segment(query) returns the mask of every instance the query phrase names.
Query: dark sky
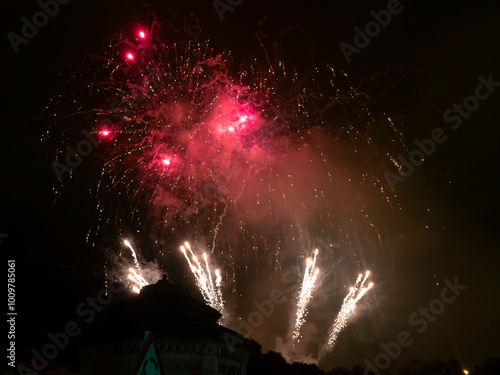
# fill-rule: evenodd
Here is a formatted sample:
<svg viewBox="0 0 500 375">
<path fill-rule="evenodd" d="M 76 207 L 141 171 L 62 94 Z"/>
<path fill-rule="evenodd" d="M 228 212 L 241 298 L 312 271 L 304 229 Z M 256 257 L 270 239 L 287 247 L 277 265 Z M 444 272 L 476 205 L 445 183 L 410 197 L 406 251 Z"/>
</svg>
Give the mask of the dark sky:
<svg viewBox="0 0 500 375">
<path fill-rule="evenodd" d="M 384 230 L 384 248 L 377 260 L 376 288 L 372 293 L 365 314 L 345 330 L 334 352 L 325 357 L 322 367 L 349 366 L 371 360 L 381 351 L 379 343 L 394 341 L 401 330 L 410 332 L 415 342 L 404 350 L 398 362 L 418 357 L 446 359 L 454 357 L 469 365 L 500 354 L 499 251 L 497 236 L 499 208 L 498 191 L 499 124 L 497 116 L 500 88 L 495 89 L 456 131 L 443 121 L 443 112 L 475 93 L 479 75 L 500 83 L 500 53 L 498 48 L 500 5 L 498 1 L 404 1 L 402 11 L 347 64 L 339 46 L 342 41 L 353 45 L 354 27 L 363 28 L 372 19 L 369 11 L 386 9 L 387 1 L 244 1 L 221 21 L 210 1 L 150 2 L 150 8 L 162 23 L 190 18 L 190 12 L 199 20 L 203 39 L 209 39 L 217 49 L 232 51 L 235 61 L 249 59 L 260 51 L 255 36 L 263 17 L 267 17 L 264 30 L 278 42 L 277 56 L 299 71 L 310 70 L 317 65 L 328 64 L 347 73 L 354 82 L 362 82 L 372 96 L 371 110 L 390 116 L 401 130 L 411 151 L 415 148 L 413 140 L 428 138 L 435 128 L 445 128 L 449 137 L 405 182 L 395 186 L 403 208 L 401 212 L 383 216 L 379 223 Z M 74 318 L 76 305 L 101 288 L 104 256 L 99 250 L 85 247 L 84 239 L 91 219 L 87 186 L 66 190 L 61 200 L 54 204 L 51 190 L 57 183 L 50 165 L 51 160 L 39 142 L 44 130 L 36 120 L 51 98 L 63 92 L 64 84 L 86 54 L 101 53 L 104 39 L 128 23 L 148 21 L 146 7 L 139 1 L 73 1 L 61 6 L 57 14 L 16 54 L 6 36 L 10 32 L 20 33 L 22 16 L 30 17 L 39 9 L 35 1 L 3 1 L 3 60 L 4 71 L 1 149 L 0 232 L 9 236 L 1 239 L 0 250 L 6 259 L 17 259 L 18 341 L 21 354 L 44 342 L 47 332 L 61 329 L 65 322 Z M 411 315 L 440 296 L 444 280 L 456 279 L 468 288 L 420 335 L 408 320 Z M 273 349 L 275 343 L 264 332 L 282 319 L 276 314 L 254 335 L 267 349 Z M 366 80 L 376 74 L 386 77 L 375 85 Z M 253 298 L 265 298 L 269 285 Z"/>
</svg>

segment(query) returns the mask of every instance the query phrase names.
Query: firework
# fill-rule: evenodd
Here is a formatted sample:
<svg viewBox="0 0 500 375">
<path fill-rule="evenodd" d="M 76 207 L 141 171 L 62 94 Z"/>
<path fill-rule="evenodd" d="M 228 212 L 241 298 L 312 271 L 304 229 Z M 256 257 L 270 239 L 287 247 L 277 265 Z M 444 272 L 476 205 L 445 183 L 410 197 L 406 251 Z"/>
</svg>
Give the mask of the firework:
<svg viewBox="0 0 500 375">
<path fill-rule="evenodd" d="M 157 242 L 172 243 L 187 234 L 212 245 L 208 252 L 227 260 L 227 284 L 241 296 L 252 285 L 237 273 L 257 261 L 259 270 L 271 266 L 276 273 L 282 272 L 283 259 L 294 261 L 310 238 L 331 234 L 342 250 L 335 262 L 344 262 L 346 272 L 371 262 L 364 258 L 383 241 L 369 215 L 371 202 L 381 198 L 392 210 L 400 204 L 382 176 L 389 166 L 397 165 L 395 155 L 404 154 L 403 137 L 390 118 L 369 112 L 370 98 L 342 72 L 336 72 L 331 66 L 313 67 L 303 75 L 285 68 L 285 62 L 253 57 L 246 62 L 234 61 L 232 53 L 197 40 L 163 41 L 159 24 L 126 30 L 110 38 L 103 56 L 92 58 L 90 67 L 75 75 L 75 83 L 84 82 L 81 92 L 72 89 L 60 100 L 68 100 L 68 112 L 51 117 L 52 122 L 44 141 L 56 134 L 60 138 L 55 160 L 59 165 L 70 156 L 64 147 L 86 130 L 101 141 L 98 149 L 84 164 L 101 170 L 94 174 L 92 194 L 95 200 L 96 217 L 86 239 L 93 247 L 104 232 L 139 228 L 149 235 L 155 255 L 164 265 L 166 255 Z M 212 272 L 207 254 L 201 262 L 186 243 L 182 249 L 204 300 L 219 311 L 223 311 L 222 278 L 219 271 Z M 293 338 L 298 341 L 316 281 L 315 256 L 308 264 L 298 297 Z M 347 299 L 332 330 L 333 344 L 342 327 L 340 321 L 350 318 L 365 282 L 361 279 Z M 134 249 L 127 241 L 135 263 L 128 275 L 137 293 L 146 281 Z M 324 249 L 333 260 L 333 247 Z"/>
<path fill-rule="evenodd" d="M 212 275 L 208 261 L 208 257 L 206 253 L 203 254 L 206 269 L 205 271 L 192 250 L 188 242 L 185 242 L 184 246 L 180 247 L 196 280 L 196 284 L 207 304 L 222 313 L 224 308 L 224 301 L 221 290 L 222 280 L 219 270 L 216 270 L 215 284 Z M 186 248 L 189 251 L 192 261 L 186 252 Z"/>
<path fill-rule="evenodd" d="M 142 270 L 139 264 L 135 249 L 133 247 L 128 240 L 124 240 L 124 244 L 130 249 L 134 259 L 135 269 L 131 267 L 128 269 L 129 273 L 127 278 L 132 282 L 132 291 L 139 294 L 142 287 L 149 285 L 149 284 L 144 277 L 142 273 Z"/>
<path fill-rule="evenodd" d="M 359 274 L 355 284 L 350 290 L 350 291 L 343 301 L 341 308 L 331 328 L 328 340 L 325 346 L 325 351 L 329 351 L 332 350 L 340 333 L 347 325 L 355 312 L 357 302 L 373 287 L 373 283 L 371 283 L 367 286 L 364 285 L 370 275 L 370 271 L 367 271 L 363 279 L 363 274 Z"/>
<path fill-rule="evenodd" d="M 230 52 L 196 40 L 163 41 L 159 25 L 155 21 L 152 25 L 134 26 L 111 37 L 102 56 L 92 57 L 89 68 L 85 66 L 75 76 L 75 82 L 85 82 L 81 90 L 72 90 L 60 100 L 68 100 L 66 113 L 57 113 L 44 140 L 55 134 L 66 139 L 59 146 L 55 160 L 62 166 L 67 152 L 65 146 L 85 129 L 100 141 L 99 150 L 86 160 L 93 160 L 101 170 L 96 176 L 91 194 L 95 197 L 96 218 L 88 232 L 87 241 L 94 247 L 100 233 L 121 228 L 141 228 L 155 240 L 174 241 L 188 233 L 197 239 L 202 237 L 232 263 L 228 265 L 233 291 L 236 270 L 255 255 L 280 269 L 284 248 L 301 249 L 305 243 L 302 231 L 313 219 L 322 233 L 335 235 L 349 254 L 351 263 L 358 266 L 363 260 L 357 252 L 360 247 L 366 252 L 381 242 L 376 226 L 369 217 L 367 207 L 373 197 L 369 193 L 382 197 L 391 207 L 397 207 L 397 199 L 385 182 L 383 174 L 401 152 L 402 136 L 388 117 L 379 118 L 367 110 L 369 99 L 345 75 L 328 66 L 312 68 L 310 73 L 301 75 L 286 68 L 284 62 L 256 58 L 247 63 L 234 62 Z M 283 217 L 290 218 L 292 225 L 282 226 Z M 235 224 L 241 236 L 235 237 Z M 159 255 L 163 249 L 154 249 Z"/>
<path fill-rule="evenodd" d="M 316 286 L 315 284 L 319 269 L 315 267 L 317 254 L 319 253 L 317 248 L 314 253 L 314 257 L 307 259 L 306 267 L 302 284 L 301 285 L 297 299 L 297 307 L 295 323 L 294 330 L 292 336 L 292 341 L 299 341 L 300 330 L 305 320 L 307 313 L 307 306 L 311 298 Z"/>
<path fill-rule="evenodd" d="M 135 266 L 140 269 L 140 267 L 136 253 L 135 249 L 133 247 L 128 240 L 124 240 L 124 244 L 130 249 L 133 257 Z"/>
<path fill-rule="evenodd" d="M 149 285 L 149 284 L 144 278 L 142 275 L 137 273 L 134 269 L 135 268 L 129 268 L 129 272 L 128 279 L 133 282 L 134 285 L 132 287 L 133 292 L 138 293 L 140 293 L 140 290 L 145 286 Z"/>
</svg>

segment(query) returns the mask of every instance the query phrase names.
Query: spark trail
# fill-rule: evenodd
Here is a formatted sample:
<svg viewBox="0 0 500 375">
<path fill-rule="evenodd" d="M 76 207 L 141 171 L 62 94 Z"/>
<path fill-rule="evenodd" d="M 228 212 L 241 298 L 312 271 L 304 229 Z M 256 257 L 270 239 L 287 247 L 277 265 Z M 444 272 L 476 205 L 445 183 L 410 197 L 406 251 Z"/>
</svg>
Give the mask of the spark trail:
<svg viewBox="0 0 500 375">
<path fill-rule="evenodd" d="M 136 267 L 137 271 L 130 267 L 129 270 L 128 279 L 133 283 L 132 290 L 136 293 L 140 293 L 141 288 L 149 284 L 143 276 L 141 268 L 139 264 L 137 256 L 135 251 L 133 247 L 128 240 L 124 240 L 124 244 L 130 249 L 134 259 L 135 269 Z"/>
<path fill-rule="evenodd" d="M 292 340 L 296 342 L 299 341 L 300 334 L 300 330 L 302 326 L 305 321 L 305 317 L 307 314 L 307 306 L 311 298 L 316 286 L 315 284 L 319 269 L 315 268 L 317 253 L 318 255 L 318 249 L 316 249 L 314 254 L 314 258 L 308 258 L 305 271 L 303 281 L 299 293 L 297 300 L 297 307 L 295 325 L 294 330 L 292 336 Z"/>
<path fill-rule="evenodd" d="M 236 270 L 253 263 L 274 265 L 274 271 L 282 270 L 281 262 L 300 255 L 302 231 L 312 219 L 319 233 L 330 233 L 337 237 L 342 249 L 342 258 L 350 265 L 371 264 L 382 239 L 368 213 L 373 201 L 381 198 L 391 210 L 401 209 L 398 199 L 384 178 L 386 171 L 400 169 L 394 157 L 408 152 L 402 133 L 390 118 L 368 110 L 374 100 L 345 74 L 327 65 L 311 67 L 303 75 L 287 68 L 284 61 L 261 59 L 258 54 L 247 62 L 235 60 L 231 52 L 203 42 L 206 36 L 197 33 L 175 37 L 174 29 L 163 32 L 157 20 L 149 25 L 127 27 L 107 39 L 104 51 L 75 72 L 65 95 L 58 94 L 46 110 L 47 129 L 41 137 L 43 143 L 54 151 L 53 169 L 58 179 L 73 170 L 62 163 L 67 153 L 64 145 L 79 141 L 83 130 L 100 142 L 96 164 L 102 170 L 91 180 L 95 217 L 87 235 L 87 243 L 93 247 L 119 228 L 139 228 L 150 235 L 153 242 L 160 237 L 168 244 L 187 233 L 212 244 L 211 252 L 227 260 L 228 282 L 234 292 L 241 284 Z M 183 249 L 204 299 L 219 311 L 224 309 L 220 274 L 211 272 L 206 258 L 204 266 Z M 137 293 L 146 281 L 153 282 L 143 261 L 141 270 L 135 251 L 127 241 L 135 262 L 120 268 L 120 276 L 128 275 Z M 306 304 L 298 307 L 299 330 L 307 313 Z M 155 244 L 151 249 L 157 259 L 165 260 L 163 251 Z M 58 197 L 64 188 L 58 185 L 54 191 Z M 291 217 L 296 217 L 297 225 L 287 225 Z M 199 30 L 196 23 L 182 30 Z M 380 82 L 374 80 L 374 94 Z"/>
<path fill-rule="evenodd" d="M 185 242 L 184 246 L 180 247 L 196 280 L 196 283 L 206 303 L 221 313 L 223 312 L 225 302 L 222 296 L 221 288 L 222 286 L 222 279 L 219 270 L 216 270 L 215 275 L 215 283 L 212 277 L 212 273 L 208 261 L 208 257 L 206 253 L 202 254 L 205 262 L 206 272 L 203 268 L 197 257 L 193 252 L 188 242 Z M 187 253 L 186 249 L 190 252 L 191 260 Z"/>
<path fill-rule="evenodd" d="M 394 167 L 395 156 L 403 153 L 404 138 L 389 117 L 372 114 L 367 108 L 370 98 L 352 84 L 348 77 L 329 66 L 315 67 L 303 75 L 286 68 L 285 62 L 256 59 L 244 64 L 234 59 L 230 51 L 218 49 L 201 41 L 200 34 L 192 40 L 164 40 L 158 22 L 148 25 L 127 27 L 111 37 L 102 56 L 92 56 L 91 65 L 78 70 L 75 81 L 78 90 L 54 99 L 55 113 L 49 113 L 50 127 L 41 139 L 51 147 L 49 140 L 56 142 L 54 172 L 60 177 L 71 169 L 61 162 L 67 151 L 60 147 L 86 130 L 103 145 L 99 147 L 101 173 L 92 183 L 96 217 L 88 231 L 87 243 L 94 247 L 99 237 L 120 227 L 139 227 L 169 241 L 173 233 L 201 233 L 211 244 L 211 254 L 215 253 L 218 240 L 226 245 L 219 247 L 217 255 L 231 255 L 234 260 L 232 281 L 236 279 L 234 270 L 254 254 L 261 258 L 267 257 L 279 266 L 283 252 L 274 250 L 282 247 L 282 241 L 290 241 L 290 248 L 297 249 L 298 230 L 293 226 L 276 236 L 283 215 L 305 210 L 308 217 L 321 210 L 321 228 L 338 234 L 340 240 L 350 244 L 350 235 L 357 235 L 358 227 L 371 233 L 365 238 L 378 237 L 376 226 L 366 214 L 369 198 L 345 212 L 336 209 L 343 201 L 371 193 L 386 200 L 392 210 L 400 203 L 383 178 L 388 166 Z M 255 246 L 254 238 L 265 236 L 265 246 Z M 235 224 L 246 237 L 235 240 Z M 264 234 L 258 216 L 269 220 Z M 364 256 L 348 245 L 354 259 Z M 343 197 L 346 185 L 357 187 Z M 338 193 L 326 195 L 333 183 Z M 366 254 L 375 241 L 365 241 Z M 134 207 L 133 216 L 129 213 L 131 201 Z"/>
<path fill-rule="evenodd" d="M 354 287 L 351 288 L 350 291 L 344 300 L 340 310 L 332 326 L 331 327 L 329 337 L 324 349 L 325 352 L 332 350 L 340 333 L 347 325 L 355 312 L 357 303 L 373 286 L 372 282 L 365 287 L 365 283 L 370 275 L 370 271 L 367 271 L 363 279 L 363 274 L 359 274 Z"/>
</svg>

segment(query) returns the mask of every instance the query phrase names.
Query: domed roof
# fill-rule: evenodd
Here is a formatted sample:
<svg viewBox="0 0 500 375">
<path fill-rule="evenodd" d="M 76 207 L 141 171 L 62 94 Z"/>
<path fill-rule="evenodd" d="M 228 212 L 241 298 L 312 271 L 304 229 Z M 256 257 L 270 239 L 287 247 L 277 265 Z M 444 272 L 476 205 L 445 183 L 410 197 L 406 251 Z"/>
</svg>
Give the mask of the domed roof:
<svg viewBox="0 0 500 375">
<path fill-rule="evenodd" d="M 108 319 L 108 323 L 113 324 L 131 322 L 136 322 L 142 320 L 146 320 L 153 325 L 159 325 L 162 327 L 152 327 L 149 329 L 160 328 L 170 326 L 201 323 L 208 324 L 214 324 L 222 316 L 218 311 L 191 296 L 188 290 L 182 286 L 173 284 L 168 281 L 165 274 L 163 279 L 154 284 L 143 287 L 139 295 L 127 299 L 116 304 L 110 311 Z"/>
<path fill-rule="evenodd" d="M 168 340 L 180 343 L 201 343 L 205 342 L 220 343 L 226 356 L 241 356 L 243 351 L 247 355 L 261 350 L 259 344 L 228 328 L 217 323 L 222 314 L 200 301 L 192 297 L 187 289 L 179 285 L 172 284 L 164 277 L 155 284 L 144 287 L 139 294 L 116 303 L 110 309 L 106 322 L 88 329 L 81 339 L 80 347 L 86 358 L 100 358 L 118 353 L 127 354 L 135 350 L 135 345 L 143 339 L 146 331 L 153 332 L 159 340 Z M 228 340 L 238 349 L 240 354 L 231 353 L 227 348 Z"/>
</svg>

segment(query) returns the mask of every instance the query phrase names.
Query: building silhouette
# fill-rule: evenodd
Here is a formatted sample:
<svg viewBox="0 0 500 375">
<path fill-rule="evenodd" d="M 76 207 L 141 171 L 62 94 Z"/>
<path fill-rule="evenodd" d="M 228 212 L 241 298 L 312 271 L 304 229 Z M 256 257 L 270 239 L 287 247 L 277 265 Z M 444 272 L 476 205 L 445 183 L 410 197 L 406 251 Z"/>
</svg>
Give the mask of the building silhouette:
<svg viewBox="0 0 500 375">
<path fill-rule="evenodd" d="M 170 283 L 165 276 L 158 283 L 144 287 L 138 295 L 119 302 L 111 308 L 106 324 L 93 330 L 86 338 L 80 349 L 81 363 L 80 375 L 132 375 L 137 367 L 146 342 L 150 334 L 154 334 L 159 354 L 158 362 L 163 367 L 165 374 L 185 375 L 214 375 L 218 374 L 237 375 L 246 375 L 246 366 L 251 355 L 260 351 L 260 345 L 217 323 L 222 315 L 216 310 L 192 297 L 186 288 Z M 155 371 L 156 365 L 149 367 L 151 371 L 145 369 L 142 373 L 155 375 L 161 373 Z"/>
</svg>

